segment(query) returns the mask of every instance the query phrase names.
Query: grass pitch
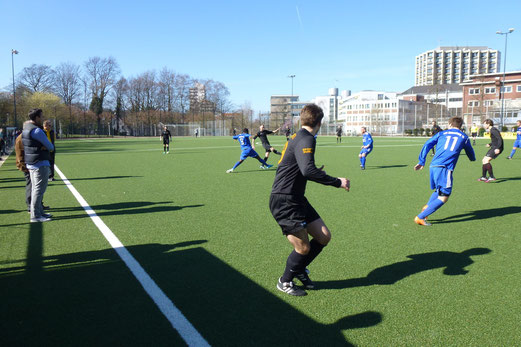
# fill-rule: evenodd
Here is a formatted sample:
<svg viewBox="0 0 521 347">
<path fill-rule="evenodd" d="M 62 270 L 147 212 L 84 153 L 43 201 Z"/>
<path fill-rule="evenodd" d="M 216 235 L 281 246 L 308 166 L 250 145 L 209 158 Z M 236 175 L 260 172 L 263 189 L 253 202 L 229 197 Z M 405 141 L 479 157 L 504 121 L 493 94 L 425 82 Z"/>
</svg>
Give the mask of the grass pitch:
<svg viewBox="0 0 521 347">
<path fill-rule="evenodd" d="M 258 161 L 249 158 L 231 174 L 224 173 L 239 159 L 240 147 L 230 138 L 174 138 L 169 155 L 162 154 L 162 143 L 157 139 L 98 139 L 58 141 L 57 166 L 160 287 L 211 345 L 409 345 L 519 345 L 521 266 L 520 200 L 521 152 L 511 161 L 505 160 L 514 142 L 505 140 L 505 152 L 492 162 L 498 182 L 488 184 L 475 181 L 481 174 L 481 159 L 486 152 L 484 139 L 475 146 L 477 161 L 470 163 L 463 153 L 454 174 L 454 190 L 449 202 L 428 219 L 434 224 L 429 228 L 417 226 L 413 220 L 430 196 L 428 167 L 420 172 L 412 171 L 425 138 L 375 138 L 375 148 L 368 158 L 365 172 L 359 169 L 360 138 L 345 138 L 338 146 L 334 137 L 319 137 L 316 160 L 332 176 L 348 176 L 352 185 L 351 193 L 309 182 L 306 195 L 334 234 L 331 243 L 309 268 L 318 288 L 302 298 L 290 297 L 274 288 L 291 248 L 268 210 L 268 201 L 275 170 L 260 170 Z M 30 225 L 24 202 L 24 181 L 11 156 L 0 169 L 0 309 L 1 345 L 179 345 L 184 344 L 60 179 L 51 183 L 43 201 L 52 207 L 53 222 Z M 283 148 L 285 137 L 271 137 L 273 146 Z M 268 162 L 273 163 L 280 158 L 272 153 Z"/>
</svg>

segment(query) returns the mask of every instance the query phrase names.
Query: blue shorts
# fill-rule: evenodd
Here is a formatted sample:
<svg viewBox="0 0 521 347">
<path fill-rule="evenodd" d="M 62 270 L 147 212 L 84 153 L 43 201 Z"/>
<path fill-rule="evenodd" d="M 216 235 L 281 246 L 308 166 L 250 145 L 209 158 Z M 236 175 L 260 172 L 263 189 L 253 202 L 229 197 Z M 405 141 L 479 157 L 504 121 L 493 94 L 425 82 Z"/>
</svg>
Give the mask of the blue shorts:
<svg viewBox="0 0 521 347">
<path fill-rule="evenodd" d="M 360 154 L 365 154 L 367 156 L 369 155 L 373 148 L 363 148 L 360 152 Z"/>
<path fill-rule="evenodd" d="M 254 158 L 258 156 L 258 153 L 254 150 L 251 148 L 252 149 L 247 149 L 242 151 L 240 158 L 240 160 L 244 160 L 248 157 L 252 157 Z"/>
<path fill-rule="evenodd" d="M 516 140 L 514 143 L 513 147 L 520 148 L 521 148 L 521 140 Z"/>
<path fill-rule="evenodd" d="M 444 167 L 430 167 L 430 178 L 431 188 L 448 196 L 452 193 L 453 176 L 453 171 L 448 169 Z"/>
</svg>

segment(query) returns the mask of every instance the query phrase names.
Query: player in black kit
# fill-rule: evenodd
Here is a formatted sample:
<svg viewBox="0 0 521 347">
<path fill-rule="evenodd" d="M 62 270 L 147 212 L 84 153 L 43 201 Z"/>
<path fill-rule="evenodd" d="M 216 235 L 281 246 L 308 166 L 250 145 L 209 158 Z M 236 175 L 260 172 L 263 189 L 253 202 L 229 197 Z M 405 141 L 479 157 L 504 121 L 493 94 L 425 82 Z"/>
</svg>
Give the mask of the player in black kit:
<svg viewBox="0 0 521 347">
<path fill-rule="evenodd" d="M 306 182 L 310 180 L 321 184 L 342 188 L 349 191 L 350 183 L 348 179 L 328 176 L 322 169 L 315 166 L 314 158 L 316 143 L 315 136 L 320 128 L 323 112 L 319 106 L 311 104 L 303 108 L 300 115 L 302 129 L 292 136 L 284 148 L 275 177 L 269 202 L 271 213 L 281 228 L 283 233 L 294 248 L 287 259 L 285 271 L 278 281 L 277 288 L 285 293 L 296 296 L 302 296 L 307 294 L 304 290 L 294 285 L 293 278 L 297 277 L 302 283 L 306 289 L 313 289 L 314 285 L 307 274 L 306 268 L 330 241 L 331 233 L 318 214 L 305 197 Z M 309 235 L 313 237 L 309 242 Z"/>
<path fill-rule="evenodd" d="M 161 134 L 161 138 L 163 142 L 164 149 L 163 154 L 169 154 L 169 143 L 171 138 L 171 134 L 169 130 L 168 131 L 167 126 L 164 126 L 164 129 Z"/>
<path fill-rule="evenodd" d="M 437 133 L 442 131 L 441 127 L 438 126 L 440 125 L 437 125 L 436 121 L 433 121 L 432 124 L 432 136 L 436 135 Z M 435 147 L 433 147 L 432 150 L 431 156 L 434 156 L 435 154 Z"/>
<path fill-rule="evenodd" d="M 272 134 L 277 132 L 281 129 L 279 128 L 273 131 L 267 130 L 265 129 L 264 125 L 260 125 L 260 130 L 253 138 L 253 140 L 254 140 L 258 138 L 258 136 L 261 140 L 262 146 L 263 146 L 265 150 L 265 154 L 264 161 L 267 162 L 270 152 L 280 155 L 281 153 L 279 152 L 271 146 L 267 137 L 268 134 Z M 255 151 L 254 141 L 253 141 L 252 142 L 252 147 Z"/>
<path fill-rule="evenodd" d="M 501 154 L 504 148 L 503 141 L 501 134 L 498 129 L 493 126 L 494 124 L 491 119 L 486 119 L 483 124 L 485 129 L 490 132 L 491 143 L 486 145 L 491 149 L 487 152 L 482 161 L 482 177 L 477 180 L 479 181 L 490 182 L 497 181 L 493 173 L 492 165 L 489 163 L 494 159 Z M 487 172 L 489 173 L 489 177 L 487 179 Z"/>
</svg>

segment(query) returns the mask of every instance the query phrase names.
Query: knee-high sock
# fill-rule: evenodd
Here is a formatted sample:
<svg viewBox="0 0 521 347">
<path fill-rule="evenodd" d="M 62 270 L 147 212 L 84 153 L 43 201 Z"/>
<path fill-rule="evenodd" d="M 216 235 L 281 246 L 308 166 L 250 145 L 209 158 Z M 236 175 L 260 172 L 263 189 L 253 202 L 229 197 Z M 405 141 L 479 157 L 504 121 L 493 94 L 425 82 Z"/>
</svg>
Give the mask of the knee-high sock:
<svg viewBox="0 0 521 347">
<path fill-rule="evenodd" d="M 242 162 L 241 160 L 237 162 L 236 162 L 232 169 L 234 169 L 239 166 Z"/>
<path fill-rule="evenodd" d="M 489 177 L 493 178 L 494 177 L 492 165 L 489 163 L 488 162 L 488 167 Z"/>
<path fill-rule="evenodd" d="M 321 244 L 313 238 L 310 242 L 310 250 L 307 256 L 306 255 L 306 260 L 305 267 L 307 267 L 321 252 L 325 246 Z"/>
<path fill-rule="evenodd" d="M 487 164 L 483 164 L 482 167 L 482 177 L 487 177 L 488 166 L 490 165 L 488 162 Z"/>
<path fill-rule="evenodd" d="M 281 153 L 275 149 L 274 148 L 273 153 L 274 153 L 278 155 L 281 155 Z"/>
<path fill-rule="evenodd" d="M 513 149 L 510 155 L 511 158 L 515 155 L 516 149 Z"/>
<path fill-rule="evenodd" d="M 361 165 L 365 167 L 366 159 L 365 155 L 364 157 L 363 155 L 360 159 Z"/>
<path fill-rule="evenodd" d="M 289 282 L 294 278 L 295 274 L 303 272 L 305 270 L 305 266 L 307 255 L 303 255 L 293 250 L 290 254 L 287 259 L 286 266 L 285 270 L 281 278 L 281 282 Z"/>
<path fill-rule="evenodd" d="M 438 198 L 438 196 L 439 196 L 437 191 L 434 191 L 429 200 L 427 204 L 427 205 L 431 204 L 434 200 Z"/>
<path fill-rule="evenodd" d="M 439 199 L 435 199 L 435 200 L 431 202 L 425 210 L 418 215 L 418 218 L 423 219 L 430 215 L 440 208 L 444 203 Z"/>
<path fill-rule="evenodd" d="M 265 162 L 267 162 L 268 158 L 268 156 L 265 156 L 264 159 Z"/>
<path fill-rule="evenodd" d="M 255 158 L 261 163 L 266 166 L 268 165 L 267 162 L 259 157 Z"/>
</svg>

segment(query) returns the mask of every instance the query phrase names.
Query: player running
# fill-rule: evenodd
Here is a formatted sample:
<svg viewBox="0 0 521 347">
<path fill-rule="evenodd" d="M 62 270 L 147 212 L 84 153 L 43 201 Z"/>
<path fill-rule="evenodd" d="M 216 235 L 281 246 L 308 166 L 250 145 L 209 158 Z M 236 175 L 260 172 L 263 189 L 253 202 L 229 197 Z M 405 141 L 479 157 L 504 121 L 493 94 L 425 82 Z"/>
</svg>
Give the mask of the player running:
<svg viewBox="0 0 521 347">
<path fill-rule="evenodd" d="M 471 144 L 476 145 L 476 139 L 478 135 L 479 131 L 479 128 L 474 122 L 473 125 L 471 128 L 471 135 L 473 142 L 473 143 Z"/>
<path fill-rule="evenodd" d="M 511 154 L 506 158 L 511 160 L 515 153 L 518 148 L 521 148 L 521 120 L 517 120 L 517 137 L 515 142 L 514 143 L 513 148 Z"/>
<path fill-rule="evenodd" d="M 339 126 L 336 131 L 336 136 L 337 136 L 336 138 L 337 144 L 340 143 L 341 143 L 342 137 L 341 139 L 342 135 L 342 126 Z"/>
<path fill-rule="evenodd" d="M 361 170 L 365 170 L 366 157 L 370 154 L 373 149 L 373 139 L 370 133 L 368 132 L 367 131 L 366 127 L 362 127 L 361 130 L 363 138 L 363 145 L 359 154 L 360 166 Z"/>
<path fill-rule="evenodd" d="M 267 135 L 271 134 L 276 133 L 280 130 L 280 127 L 273 131 L 267 130 L 265 129 L 264 125 L 260 125 L 259 129 L 261 130 L 253 137 L 253 140 L 257 139 L 259 137 L 261 140 L 262 146 L 263 146 L 265 150 L 265 154 L 264 161 L 267 162 L 270 153 L 272 152 L 279 155 L 282 154 L 273 147 L 271 146 L 267 137 Z M 253 141 L 252 145 L 253 150 L 255 150 L 255 141 Z"/>
<path fill-rule="evenodd" d="M 494 124 L 491 119 L 486 119 L 483 124 L 485 129 L 490 132 L 491 143 L 485 145 L 490 148 L 490 149 L 483 158 L 482 163 L 482 177 L 477 180 L 489 183 L 497 180 L 496 179 L 493 173 L 493 169 L 490 163 L 491 161 L 501 154 L 504 148 L 504 145 L 502 137 L 498 129 L 493 126 Z M 487 173 L 488 172 L 489 176 L 487 179 Z"/>
<path fill-rule="evenodd" d="M 437 210 L 447 202 L 452 192 L 453 180 L 453 172 L 458 161 L 461 150 L 464 149 L 466 154 L 470 161 L 476 160 L 474 151 L 467 135 L 461 131 L 463 119 L 459 117 L 452 117 L 449 121 L 449 129 L 439 132 L 425 143 L 419 156 L 419 162 L 415 165 L 414 170 L 422 170 L 425 165 L 427 155 L 432 148 L 436 146 L 437 152 L 432 160 L 430 167 L 430 181 L 431 187 L 434 191 L 426 205 L 423 207 L 422 212 L 415 217 L 414 222 L 423 226 L 430 226 L 431 224 L 426 221 L 427 217 Z"/>
<path fill-rule="evenodd" d="M 237 167 L 248 157 L 252 157 L 258 160 L 262 164 L 260 169 L 270 169 L 273 165 L 267 164 L 264 160 L 260 158 L 256 151 L 252 147 L 250 140 L 250 136 L 248 128 L 244 128 L 243 133 L 232 137 L 234 140 L 238 140 L 240 144 L 242 152 L 239 161 L 235 163 L 235 165 L 230 169 L 225 172 L 228 173 L 232 173 L 235 169 Z"/>
<path fill-rule="evenodd" d="M 325 185 L 329 185 L 349 191 L 350 183 L 348 179 L 328 176 L 323 170 L 316 167 L 314 159 L 316 144 L 315 136 L 320 128 L 322 119 L 324 115 L 322 109 L 315 104 L 305 105 L 300 114 L 302 128 L 297 133 L 293 134 L 285 146 L 277 170 L 270 197 L 270 211 L 294 249 L 287 258 L 286 265 L 283 275 L 278 280 L 277 289 L 290 295 L 299 296 L 307 295 L 306 291 L 294 285 L 293 278 L 297 277 L 302 283 L 306 289 L 314 289 L 314 284 L 307 275 L 306 268 L 318 255 L 331 239 L 331 233 L 321 218 L 305 197 L 306 182 L 310 180 Z M 314 238 L 309 242 L 309 234 Z"/>
<path fill-rule="evenodd" d="M 169 154 L 169 144 L 171 137 L 171 133 L 167 128 L 167 126 L 164 126 L 164 128 L 162 132 L 160 137 L 162 140 L 164 149 L 163 154 Z"/>
</svg>

